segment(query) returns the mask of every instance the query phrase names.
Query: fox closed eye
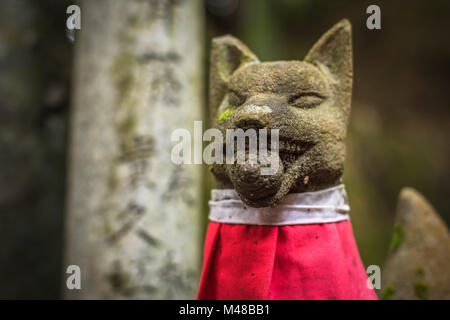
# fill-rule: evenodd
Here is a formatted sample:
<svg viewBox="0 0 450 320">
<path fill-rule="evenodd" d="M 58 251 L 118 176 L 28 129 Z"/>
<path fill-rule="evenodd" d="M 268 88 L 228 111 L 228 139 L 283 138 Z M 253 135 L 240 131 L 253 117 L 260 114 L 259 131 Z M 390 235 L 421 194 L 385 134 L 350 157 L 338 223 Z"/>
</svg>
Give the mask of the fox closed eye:
<svg viewBox="0 0 450 320">
<path fill-rule="evenodd" d="M 239 106 L 243 104 L 246 100 L 246 98 L 242 95 L 234 91 L 230 91 L 228 94 L 228 102 L 233 106 Z"/>
<path fill-rule="evenodd" d="M 315 92 L 308 92 L 306 93 L 302 93 L 295 95 L 292 96 L 288 101 L 292 106 L 300 108 L 313 108 L 319 105 L 325 101 L 326 99 L 325 97 Z"/>
</svg>

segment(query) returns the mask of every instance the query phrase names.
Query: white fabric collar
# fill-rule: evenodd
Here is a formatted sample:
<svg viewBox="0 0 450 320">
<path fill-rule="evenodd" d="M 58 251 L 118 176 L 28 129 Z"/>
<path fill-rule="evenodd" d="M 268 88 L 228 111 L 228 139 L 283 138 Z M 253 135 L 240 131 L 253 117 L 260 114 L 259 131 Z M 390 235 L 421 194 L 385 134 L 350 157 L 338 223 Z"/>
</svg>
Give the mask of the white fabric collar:
<svg viewBox="0 0 450 320">
<path fill-rule="evenodd" d="M 350 219 L 348 213 L 350 209 L 344 185 L 342 184 L 337 186 L 313 192 L 297 193 L 292 193 L 285 196 L 278 205 L 271 207 L 256 208 L 247 206 L 241 201 L 235 190 L 231 189 L 213 189 L 211 193 L 213 199 L 209 202 L 210 208 L 209 220 L 216 222 L 234 224 L 259 225 L 270 225 L 274 226 L 285 225 L 310 224 L 329 223 L 341 221 Z"/>
</svg>

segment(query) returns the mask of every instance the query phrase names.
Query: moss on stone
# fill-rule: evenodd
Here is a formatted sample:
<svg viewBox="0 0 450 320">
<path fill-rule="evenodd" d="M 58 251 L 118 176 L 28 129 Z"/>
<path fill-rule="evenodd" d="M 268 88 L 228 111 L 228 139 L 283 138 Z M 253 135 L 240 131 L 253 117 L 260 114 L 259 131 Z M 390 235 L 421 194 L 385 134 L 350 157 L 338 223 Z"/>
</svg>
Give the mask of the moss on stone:
<svg viewBox="0 0 450 320">
<path fill-rule="evenodd" d="M 222 123 L 229 120 L 231 117 L 235 112 L 235 110 L 227 109 L 221 114 L 220 114 L 217 121 L 219 122 L 217 123 Z"/>
<path fill-rule="evenodd" d="M 385 287 L 381 294 L 380 299 L 384 300 L 388 300 L 392 299 L 395 293 L 395 288 L 393 284 L 389 284 L 389 285 Z"/>
<path fill-rule="evenodd" d="M 116 86 L 118 102 L 117 106 L 121 109 L 123 116 L 118 120 L 116 130 L 121 148 L 128 150 L 137 127 L 136 104 L 135 98 L 133 97 L 132 90 L 136 83 L 136 80 L 133 71 L 137 62 L 135 56 L 127 51 L 119 53 L 113 61 L 110 68 L 112 77 L 115 82 Z"/>
<path fill-rule="evenodd" d="M 414 290 L 416 297 L 417 298 L 423 300 L 429 299 L 428 298 L 428 286 L 424 281 L 420 280 L 414 283 Z"/>
<path fill-rule="evenodd" d="M 405 228 L 403 224 L 399 222 L 397 222 L 394 226 L 394 231 L 392 239 L 390 245 L 390 250 L 395 251 L 403 242 L 405 238 Z"/>
<path fill-rule="evenodd" d="M 128 136 L 132 131 L 133 133 L 135 129 L 137 124 L 137 120 L 135 116 L 132 112 L 127 113 L 127 114 L 124 119 L 119 122 L 118 126 L 118 130 L 119 138 L 123 138 Z"/>
<path fill-rule="evenodd" d="M 343 49 L 339 47 L 335 47 L 332 54 L 333 61 L 333 65 L 332 65 L 335 71 L 337 71 L 344 67 L 345 63 L 345 48 Z"/>
<path fill-rule="evenodd" d="M 119 103 L 122 103 L 133 84 L 135 80 L 132 74 L 132 66 L 134 62 L 134 56 L 127 52 L 123 52 L 116 57 L 113 61 L 111 65 L 111 71 L 114 81 L 115 79 L 116 86 L 118 93 Z"/>
<path fill-rule="evenodd" d="M 417 275 L 423 275 L 425 272 L 423 267 L 417 267 L 415 271 Z"/>
<path fill-rule="evenodd" d="M 118 179 L 116 171 L 114 165 L 114 168 L 111 168 L 110 172 L 109 172 L 107 181 L 108 191 L 113 192 L 111 191 L 115 190 L 118 184 Z"/>
<path fill-rule="evenodd" d="M 222 47 L 221 49 L 220 47 L 219 55 L 217 61 L 217 68 L 220 74 L 227 76 L 231 74 L 232 72 L 232 70 L 230 66 L 226 56 L 227 52 L 227 48 L 226 47 Z"/>
</svg>

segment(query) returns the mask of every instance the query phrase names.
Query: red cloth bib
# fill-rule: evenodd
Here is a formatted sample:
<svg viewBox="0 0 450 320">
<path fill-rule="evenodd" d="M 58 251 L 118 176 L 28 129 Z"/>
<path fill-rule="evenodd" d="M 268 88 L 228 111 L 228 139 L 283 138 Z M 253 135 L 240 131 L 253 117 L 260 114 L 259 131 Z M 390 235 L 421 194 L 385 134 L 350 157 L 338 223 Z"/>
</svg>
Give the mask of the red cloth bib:
<svg viewBox="0 0 450 320">
<path fill-rule="evenodd" d="M 240 299 L 244 300 L 259 299 L 377 299 L 374 290 L 367 287 L 367 277 L 354 238 L 350 220 L 330 223 L 276 226 L 263 226 L 210 222 L 205 240 L 203 268 L 197 299 Z"/>
</svg>

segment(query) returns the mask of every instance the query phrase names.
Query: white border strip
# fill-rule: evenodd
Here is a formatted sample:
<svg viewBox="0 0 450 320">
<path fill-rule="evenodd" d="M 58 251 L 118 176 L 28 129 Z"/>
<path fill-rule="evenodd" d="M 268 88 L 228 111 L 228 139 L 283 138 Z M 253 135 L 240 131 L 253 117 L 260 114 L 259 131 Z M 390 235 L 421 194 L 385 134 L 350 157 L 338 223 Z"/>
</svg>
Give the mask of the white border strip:
<svg viewBox="0 0 450 320">
<path fill-rule="evenodd" d="M 270 225 L 274 226 L 287 225 L 310 224 L 330 223 L 340 221 L 349 220 L 348 212 L 350 211 L 344 185 L 334 187 L 314 192 L 307 192 L 303 193 L 289 194 L 277 205 L 273 207 L 254 208 L 246 206 L 239 198 L 238 194 L 233 189 L 212 190 L 212 200 L 209 201 L 210 209 L 209 219 L 216 222 L 234 224 L 259 225 Z"/>
</svg>

